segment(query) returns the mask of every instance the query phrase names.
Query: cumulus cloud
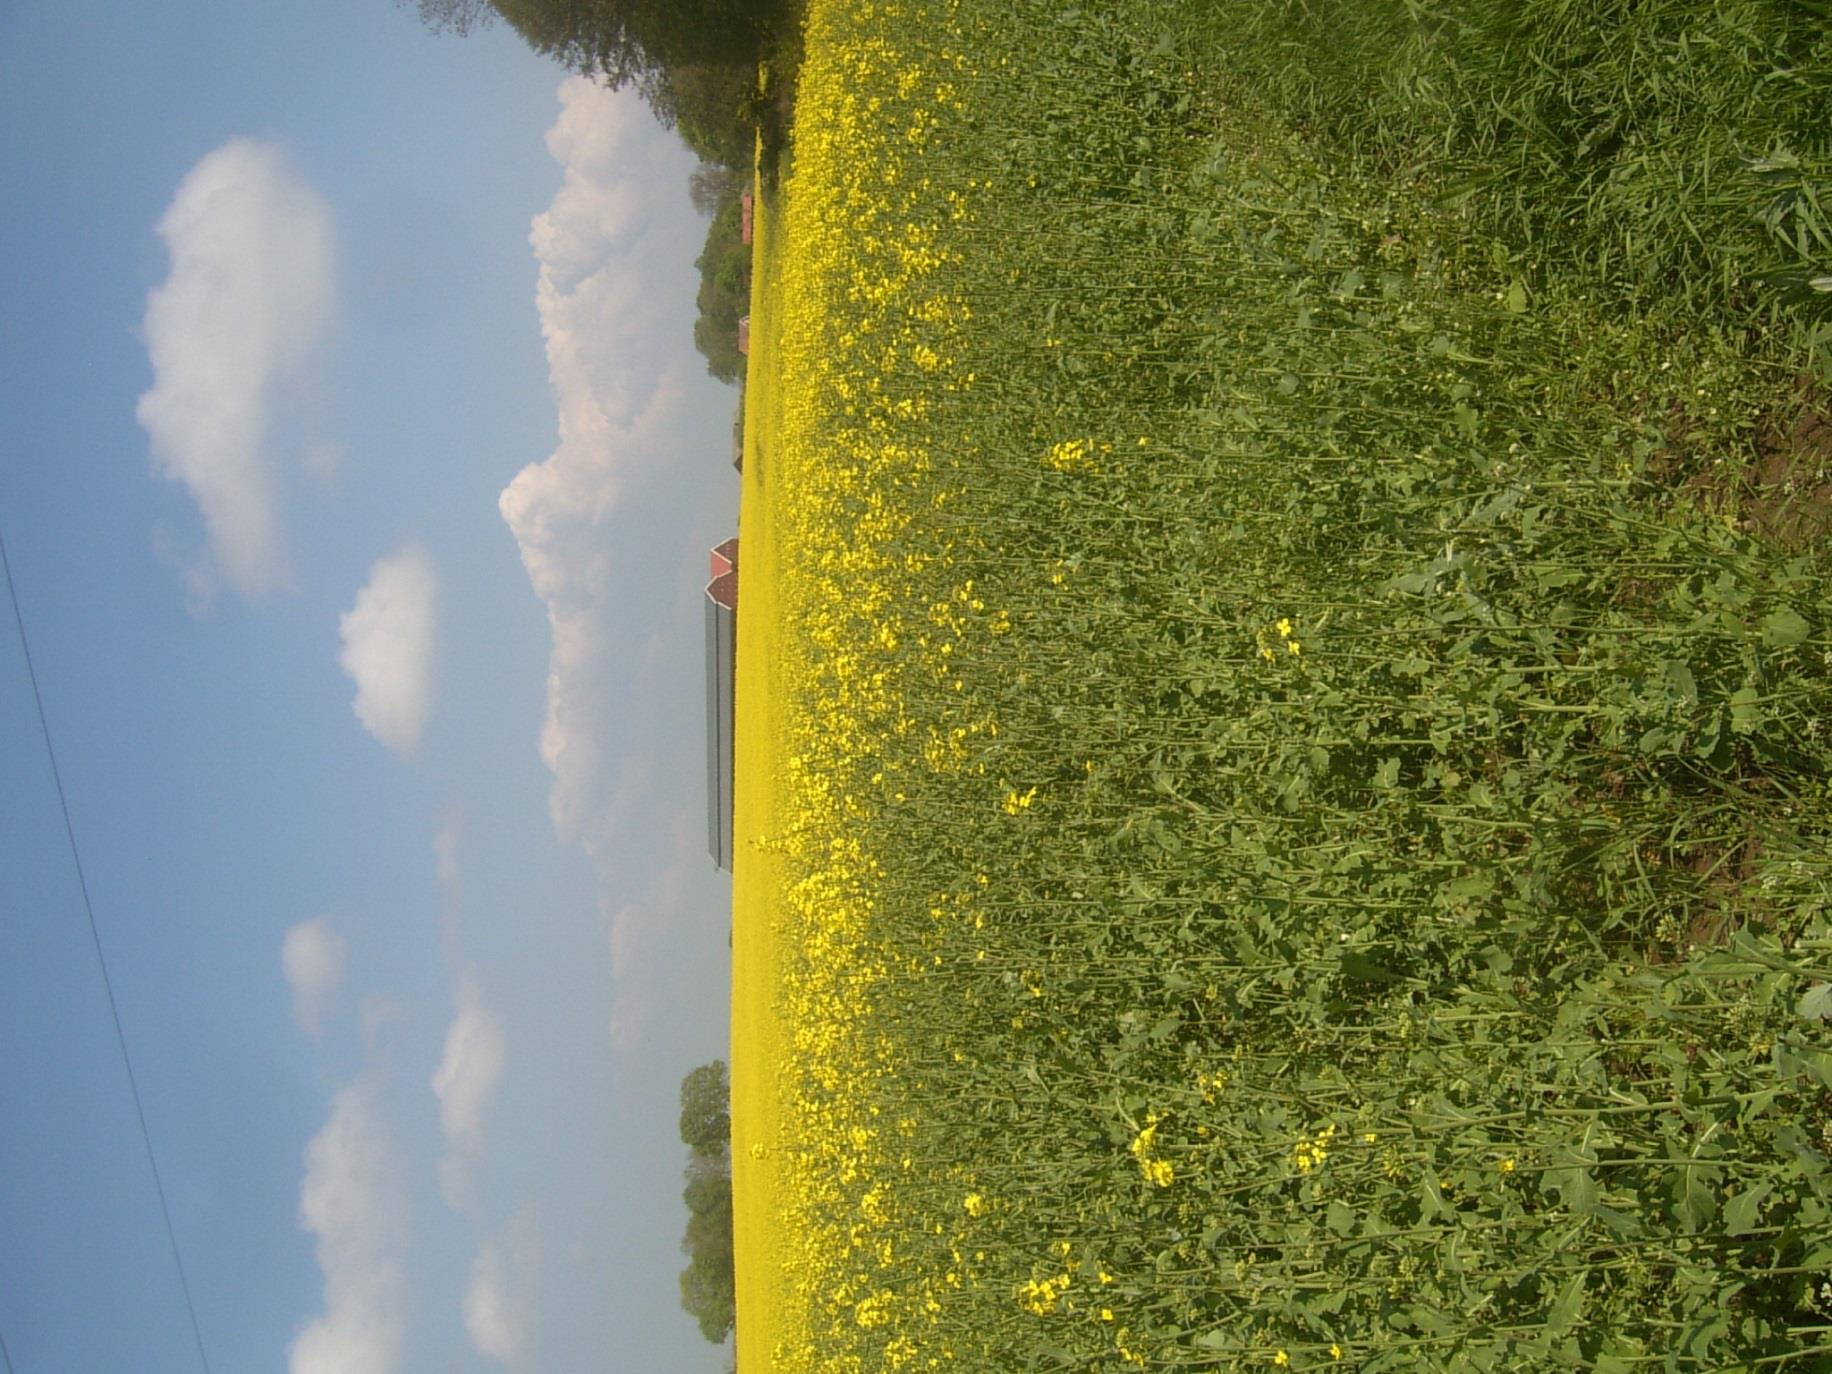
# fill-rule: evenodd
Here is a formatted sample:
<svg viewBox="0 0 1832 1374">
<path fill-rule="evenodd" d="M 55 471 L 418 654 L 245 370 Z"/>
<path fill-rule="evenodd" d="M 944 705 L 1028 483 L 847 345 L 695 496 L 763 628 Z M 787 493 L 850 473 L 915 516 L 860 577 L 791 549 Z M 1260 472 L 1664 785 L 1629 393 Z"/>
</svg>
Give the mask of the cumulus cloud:
<svg viewBox="0 0 1832 1374">
<path fill-rule="evenodd" d="M 299 923 L 287 931 L 282 945 L 282 967 L 293 996 L 293 1012 L 296 1023 L 308 1034 L 314 1036 L 321 1034 L 324 1015 L 344 968 L 346 950 L 345 941 L 332 929 L 326 917 L 320 916 Z"/>
<path fill-rule="evenodd" d="M 664 866 L 652 873 L 637 903 L 620 907 L 605 921 L 614 991 L 607 1031 L 612 1048 L 627 1057 L 638 1049 L 669 995 L 655 974 L 670 964 L 671 943 L 685 913 L 690 866 L 702 862 L 704 837 L 696 816 L 676 814 L 666 841 L 668 857 Z"/>
<path fill-rule="evenodd" d="M 553 641 L 540 754 L 555 778 L 549 808 L 561 835 L 582 839 L 603 801 L 607 716 L 613 701 L 604 681 L 613 656 L 603 626 L 610 563 L 605 524 L 640 465 L 662 455 L 683 385 L 655 340 L 676 322 L 660 316 L 653 288 L 655 269 L 673 246 L 667 229 L 653 217 L 650 187 L 670 177 L 678 154 L 659 139 L 637 95 L 573 77 L 559 87 L 561 113 L 547 135 L 547 149 L 564 170 L 563 184 L 549 208 L 532 221 L 530 239 L 538 264 L 536 297 L 558 416 L 559 445 L 548 459 L 525 467 L 501 494 L 499 510 L 513 533 L 534 589 L 546 604 Z"/>
<path fill-rule="evenodd" d="M 505 1044 L 499 1020 L 484 1001 L 474 970 L 466 969 L 456 988 L 456 1011 L 445 1040 L 442 1059 L 430 1083 L 440 1103 L 440 1120 L 447 1148 L 437 1167 L 443 1197 L 455 1210 L 470 1206 L 475 1189 L 475 1175 L 484 1155 L 486 1127 L 505 1062 Z"/>
<path fill-rule="evenodd" d="M 407 1201 L 401 1166 L 371 1081 L 345 1087 L 335 1096 L 329 1121 L 307 1147 L 300 1203 L 301 1224 L 316 1236 L 316 1253 L 324 1281 L 324 1314 L 300 1329 L 289 1350 L 288 1374 L 392 1374 L 400 1368 L 406 1325 L 406 1285 L 402 1264 L 407 1242 Z"/>
<path fill-rule="evenodd" d="M 471 1342 L 482 1355 L 511 1369 L 525 1368 L 532 1345 L 533 1314 L 542 1254 L 541 1244 L 532 1209 L 524 1208 L 500 1233 L 485 1240 L 475 1259 L 463 1304 L 464 1325 Z"/>
<path fill-rule="evenodd" d="M 201 511 L 216 569 L 243 596 L 256 596 L 275 585 L 283 565 L 275 463 L 267 445 L 277 386 L 297 377 L 324 334 L 334 303 L 333 233 L 325 204 L 275 145 L 237 137 L 203 157 L 185 177 L 157 228 L 170 253 L 170 274 L 149 296 L 143 327 L 155 382 L 136 407 L 159 471 L 186 486 Z"/>
<path fill-rule="evenodd" d="M 356 685 L 354 712 L 370 733 L 396 754 L 409 758 L 416 751 L 429 709 L 435 633 L 436 576 L 424 551 L 412 544 L 393 556 L 373 563 L 367 584 L 359 591 L 352 609 L 340 616 L 340 664 Z"/>
</svg>

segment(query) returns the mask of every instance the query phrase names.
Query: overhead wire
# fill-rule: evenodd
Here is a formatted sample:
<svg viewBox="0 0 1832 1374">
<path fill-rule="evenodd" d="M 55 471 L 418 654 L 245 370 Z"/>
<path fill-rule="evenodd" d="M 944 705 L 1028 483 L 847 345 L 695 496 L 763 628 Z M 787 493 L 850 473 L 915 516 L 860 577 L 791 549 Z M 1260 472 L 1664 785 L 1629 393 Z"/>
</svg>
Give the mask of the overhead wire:
<svg viewBox="0 0 1832 1374">
<path fill-rule="evenodd" d="M 203 1374 L 212 1373 L 145 1112 L 143 1100 L 93 906 L 31 651 L 18 590 L 7 555 L 4 532 L 0 529 L 0 571 L 4 571 L 20 643 L 78 885 L 145 1152 L 157 1196 L 174 1267 Z M 6 1362 L 10 1374 L 10 1354 Z"/>
</svg>

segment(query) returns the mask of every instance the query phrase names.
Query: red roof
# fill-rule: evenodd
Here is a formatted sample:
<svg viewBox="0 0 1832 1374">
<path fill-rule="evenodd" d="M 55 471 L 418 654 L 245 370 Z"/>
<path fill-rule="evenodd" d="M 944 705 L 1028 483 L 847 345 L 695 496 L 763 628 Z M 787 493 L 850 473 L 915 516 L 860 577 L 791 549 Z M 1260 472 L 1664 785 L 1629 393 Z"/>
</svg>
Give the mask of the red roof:
<svg viewBox="0 0 1832 1374">
<path fill-rule="evenodd" d="M 734 536 L 713 548 L 710 553 L 710 576 L 715 579 L 727 572 L 734 571 L 737 566 L 738 539 Z"/>
<path fill-rule="evenodd" d="M 736 570 L 731 570 L 714 577 L 707 585 L 707 594 L 711 600 L 735 612 L 737 608 L 738 576 Z"/>
<path fill-rule="evenodd" d="M 749 193 L 744 193 L 741 197 L 741 242 L 748 245 L 752 242 L 753 222 L 753 196 Z"/>
</svg>

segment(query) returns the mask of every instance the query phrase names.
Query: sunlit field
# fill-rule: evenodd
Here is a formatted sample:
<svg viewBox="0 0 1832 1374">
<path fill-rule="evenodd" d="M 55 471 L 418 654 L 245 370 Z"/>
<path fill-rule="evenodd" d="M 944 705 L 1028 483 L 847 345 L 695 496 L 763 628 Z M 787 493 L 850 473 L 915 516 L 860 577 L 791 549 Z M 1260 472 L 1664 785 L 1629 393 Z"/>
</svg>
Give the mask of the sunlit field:
<svg viewBox="0 0 1832 1374">
<path fill-rule="evenodd" d="M 732 1081 L 740 1371 L 1259 1369 L 1807 1371 L 1832 1366 L 1832 891 L 1827 398 L 1832 47 L 1783 5 L 1633 5 L 1561 26 L 1558 6 L 1247 5 L 814 2 L 788 172 L 760 210 L 743 475 Z"/>
</svg>

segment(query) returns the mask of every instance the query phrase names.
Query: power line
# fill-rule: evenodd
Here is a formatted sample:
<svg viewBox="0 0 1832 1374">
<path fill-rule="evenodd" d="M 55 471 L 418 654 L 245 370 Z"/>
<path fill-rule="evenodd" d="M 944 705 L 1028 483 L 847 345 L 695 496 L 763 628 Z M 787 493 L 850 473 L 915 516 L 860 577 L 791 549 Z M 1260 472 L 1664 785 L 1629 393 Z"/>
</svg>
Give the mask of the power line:
<svg viewBox="0 0 1832 1374">
<path fill-rule="evenodd" d="M 94 912 L 31 653 L 17 588 L 6 552 L 4 533 L 0 530 L 0 570 L 4 571 L 25 663 L 82 900 L 145 1151 L 155 1187 L 175 1269 L 203 1373 L 211 1374 L 201 1330 L 176 1236 L 167 1197 L 147 1123 L 142 1098 Z M 10 1354 L 5 1362 L 11 1374 Z"/>
</svg>

